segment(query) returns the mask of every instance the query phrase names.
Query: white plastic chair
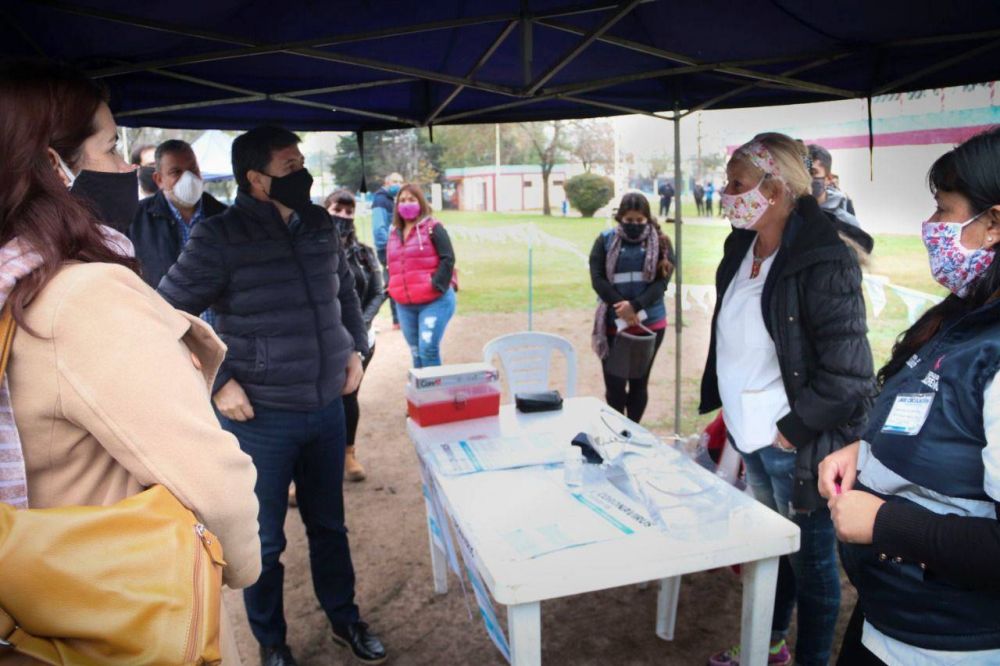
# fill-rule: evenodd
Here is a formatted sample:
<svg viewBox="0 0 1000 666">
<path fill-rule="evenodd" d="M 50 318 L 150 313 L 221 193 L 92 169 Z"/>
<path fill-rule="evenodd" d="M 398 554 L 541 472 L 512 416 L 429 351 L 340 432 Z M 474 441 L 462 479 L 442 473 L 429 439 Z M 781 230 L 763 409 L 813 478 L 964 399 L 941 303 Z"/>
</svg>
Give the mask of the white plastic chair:
<svg viewBox="0 0 1000 666">
<path fill-rule="evenodd" d="M 575 350 L 569 341 L 558 335 L 536 332 L 520 332 L 497 337 L 487 343 L 484 348 L 484 361 L 491 364 L 494 356 L 500 356 L 500 369 L 506 380 L 512 403 L 517 392 L 539 392 L 549 390 L 549 377 L 552 354 L 558 352 L 565 357 L 567 368 L 567 382 L 564 397 L 574 397 L 576 392 L 577 374 Z"/>
</svg>

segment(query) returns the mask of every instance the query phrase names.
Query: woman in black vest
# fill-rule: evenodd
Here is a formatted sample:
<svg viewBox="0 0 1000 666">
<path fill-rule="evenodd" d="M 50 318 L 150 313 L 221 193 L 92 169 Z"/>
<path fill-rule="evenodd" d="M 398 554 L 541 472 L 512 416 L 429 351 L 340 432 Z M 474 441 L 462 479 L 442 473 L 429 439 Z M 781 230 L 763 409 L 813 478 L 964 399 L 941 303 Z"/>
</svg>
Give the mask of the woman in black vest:
<svg viewBox="0 0 1000 666">
<path fill-rule="evenodd" d="M 820 492 L 828 499 L 846 570 L 860 597 L 845 637 L 839 664 L 1000 663 L 1000 385 L 994 380 L 1000 370 L 1000 262 L 995 261 L 1000 232 L 1000 131 L 999 127 L 972 138 L 935 161 L 929 172 L 929 183 L 938 206 L 921 228 L 933 276 L 952 293 L 904 332 L 877 378 L 881 389 L 862 440 L 827 457 L 820 466 Z"/>
<path fill-rule="evenodd" d="M 743 457 L 748 481 L 757 500 L 786 516 L 801 528 L 801 550 L 780 560 L 771 636 L 771 665 L 792 663 L 785 639 L 793 611 L 797 608 L 796 664 L 828 664 L 839 609 L 840 585 L 834 532 L 828 509 L 816 490 L 818 461 L 860 436 L 870 402 L 874 374 L 857 255 L 840 239 L 834 226 L 810 194 L 811 182 L 803 146 L 783 134 L 761 134 L 735 151 L 727 167 L 728 182 L 722 196 L 722 208 L 734 228 L 725 242 L 724 255 L 716 275 L 717 299 L 708 358 L 702 381 L 702 414 L 721 407 L 730 440 Z M 709 666 L 729 666 L 740 661 L 732 648 L 711 656 Z"/>
<path fill-rule="evenodd" d="M 623 196 L 615 216 L 618 225 L 601 233 L 595 241 L 589 259 L 592 286 L 599 298 L 592 338 L 592 347 L 601 360 L 608 405 L 638 423 L 641 419 L 648 402 L 648 382 L 655 356 L 663 340 L 667 324 L 664 294 L 673 270 L 673 250 L 669 238 L 664 235 L 651 212 L 648 200 L 642 193 L 630 192 Z M 643 374 L 626 378 L 609 369 L 609 357 L 619 332 L 640 335 L 645 334 L 654 336 L 652 357 Z"/>
<path fill-rule="evenodd" d="M 354 279 L 368 336 L 370 350 L 363 360 L 363 369 L 367 369 L 375 350 L 375 337 L 372 326 L 374 318 L 387 297 L 385 291 L 381 269 L 374 250 L 358 241 L 354 224 L 355 199 L 352 193 L 343 188 L 329 195 L 324 204 L 338 227 L 343 248 Z M 358 396 L 360 385 L 356 391 L 343 397 L 346 420 L 347 442 L 345 461 L 345 478 L 350 481 L 363 481 L 366 477 L 365 469 L 357 459 L 355 441 L 360 415 Z"/>
</svg>

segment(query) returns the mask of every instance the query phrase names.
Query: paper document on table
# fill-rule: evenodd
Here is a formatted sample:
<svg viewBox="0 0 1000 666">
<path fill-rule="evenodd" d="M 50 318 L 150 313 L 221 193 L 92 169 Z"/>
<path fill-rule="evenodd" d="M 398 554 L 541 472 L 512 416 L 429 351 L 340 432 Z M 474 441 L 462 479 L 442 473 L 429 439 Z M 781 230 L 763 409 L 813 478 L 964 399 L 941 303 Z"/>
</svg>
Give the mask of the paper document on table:
<svg viewBox="0 0 1000 666">
<path fill-rule="evenodd" d="M 428 457 L 442 474 L 451 476 L 561 462 L 566 444 L 558 444 L 556 436 L 550 433 L 503 437 L 463 440 L 430 445 L 427 450 Z"/>
<path fill-rule="evenodd" d="M 655 527 L 643 508 L 609 483 L 600 482 L 570 491 L 562 482 L 563 470 L 557 467 L 552 469 L 486 474 L 476 477 L 475 489 L 469 486 L 470 497 L 474 491 L 481 501 L 469 509 L 468 526 L 484 544 L 488 544 L 504 559 L 519 561 L 574 547 L 628 536 Z"/>
</svg>

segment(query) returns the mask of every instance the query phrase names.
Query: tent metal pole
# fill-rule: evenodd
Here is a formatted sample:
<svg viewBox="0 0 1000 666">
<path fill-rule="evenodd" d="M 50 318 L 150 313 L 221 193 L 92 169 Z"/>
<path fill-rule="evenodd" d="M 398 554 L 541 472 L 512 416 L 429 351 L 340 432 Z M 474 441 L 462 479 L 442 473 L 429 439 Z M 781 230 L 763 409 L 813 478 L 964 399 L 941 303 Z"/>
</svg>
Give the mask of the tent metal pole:
<svg viewBox="0 0 1000 666">
<path fill-rule="evenodd" d="M 1000 40 L 995 40 L 960 55 L 946 59 L 926 68 L 895 80 L 878 88 L 873 94 L 878 95 L 887 93 L 903 85 L 910 83 L 930 74 L 953 66 L 959 63 L 981 55 L 1000 47 Z"/>
<path fill-rule="evenodd" d="M 452 122 L 461 119 L 527 105 L 541 101 L 563 98 L 569 95 L 589 92 L 625 83 L 656 78 L 673 77 L 692 73 L 714 71 L 731 63 L 716 63 L 673 67 L 587 82 L 576 83 L 552 88 L 534 96 L 479 109 L 461 112 L 438 118 L 438 122 Z M 777 62 L 773 57 L 754 61 L 740 61 L 753 64 L 765 64 Z M 836 57 L 842 57 L 850 54 L 842 54 Z"/>
<path fill-rule="evenodd" d="M 564 68 L 572 62 L 587 48 L 635 8 L 641 0 L 628 0 L 619 4 L 615 13 L 605 19 L 591 30 L 584 33 L 583 40 L 571 49 L 552 65 L 537 79 L 530 84 L 524 92 L 528 95 L 533 95 Z"/>
<path fill-rule="evenodd" d="M 683 334 L 682 304 L 683 300 L 682 291 L 683 282 L 682 273 L 682 222 L 681 193 L 683 188 L 681 166 L 680 129 L 681 118 L 679 101 L 675 99 L 674 110 L 674 152 L 675 226 L 675 258 L 674 279 L 676 288 L 675 297 L 675 362 L 674 431 L 678 436 L 682 433 L 681 424 L 682 362 L 683 355 L 682 350 Z"/>
<path fill-rule="evenodd" d="M 529 240 L 528 255 L 528 330 L 529 332 L 533 330 L 533 245 Z"/>
<path fill-rule="evenodd" d="M 741 86 L 721 95 L 696 105 L 686 110 L 682 115 L 686 116 L 699 111 L 704 110 L 732 97 L 736 96 L 753 89 L 765 85 L 764 81 L 759 81 Z M 831 63 L 848 56 L 852 54 L 845 51 L 845 53 L 819 59 L 791 69 L 781 72 L 782 76 L 790 76 Z"/>
<path fill-rule="evenodd" d="M 518 21 L 510 21 L 499 34 L 493 42 L 470 69 L 466 74 L 466 78 L 471 79 L 486 63 L 518 25 Z M 455 87 L 451 93 L 425 118 L 424 125 L 430 125 L 440 114 L 465 88 L 465 85 Z"/>
<path fill-rule="evenodd" d="M 347 84 L 317 88 L 291 91 L 280 93 L 287 97 L 299 97 L 340 92 L 344 92 L 362 89 L 407 83 L 412 83 L 420 80 L 412 77 L 398 77 L 400 78 L 386 79 L 366 82 Z"/>
<path fill-rule="evenodd" d="M 180 58 L 139 63 L 101 70 L 91 75 L 100 77 L 145 71 L 152 67 L 166 67 L 183 64 L 190 64 L 265 54 L 304 48 L 320 48 L 440 30 L 460 28 L 519 19 L 520 15 L 509 13 L 486 15 L 395 27 L 361 33 L 320 37 L 306 40 L 261 44 L 224 34 L 122 14 L 82 7 L 56 0 L 29 0 L 32 4 L 69 13 L 182 36 L 238 45 L 246 48 L 222 50 Z M 538 14 L 537 18 L 554 18 L 606 11 L 617 8 L 619 3 L 605 2 L 592 5 L 556 8 Z"/>
<path fill-rule="evenodd" d="M 521 0 L 521 18 L 519 22 L 521 31 L 520 53 L 522 73 L 522 81 L 524 86 L 528 86 L 533 78 L 533 28 L 532 21 L 528 18 L 530 9 L 530 4 L 528 0 Z"/>
<path fill-rule="evenodd" d="M 332 112 L 340 112 L 349 114 L 376 118 L 415 127 L 420 125 L 419 121 L 412 119 L 405 118 L 343 106 L 285 97 L 281 95 L 250 94 L 245 96 L 216 99 L 190 103 L 186 103 L 130 110 L 117 113 L 115 118 L 125 118 L 146 115 L 151 115 L 176 111 L 244 103 L 252 103 L 270 101 L 322 109 Z"/>
<path fill-rule="evenodd" d="M 135 116 L 168 112 L 173 111 L 185 110 L 244 103 L 248 103 L 264 101 L 268 98 L 264 95 L 250 95 L 252 96 L 235 97 L 197 102 L 185 103 L 119 112 L 115 114 L 115 118 L 125 118 Z"/>
<path fill-rule="evenodd" d="M 493 93 L 511 96 L 520 96 L 519 92 L 508 86 L 488 83 L 412 67 L 406 65 L 394 64 L 363 57 L 336 53 L 314 48 L 302 48 L 283 51 L 287 53 L 321 60 L 419 78 L 424 80 L 455 85 L 461 85 L 466 87 Z"/>
<path fill-rule="evenodd" d="M 644 115 L 663 120 L 672 120 L 671 116 L 660 115 L 657 113 L 626 106 L 598 101 L 576 96 L 567 95 L 558 97 L 567 101 L 571 101 L 579 104 L 588 105 L 600 108 L 604 108 L 628 114 Z"/>
<path fill-rule="evenodd" d="M 739 62 L 710 64 L 701 62 L 694 58 L 678 53 L 668 51 L 634 41 L 613 36 L 605 36 L 596 37 L 596 41 L 616 46 L 687 66 L 702 67 L 709 65 L 706 69 L 715 70 L 744 78 L 748 78 L 777 83 L 790 87 L 818 93 L 851 98 L 859 94 L 851 91 L 794 79 L 781 75 L 766 74 L 743 68 Z M 539 21 L 542 25 L 573 34 L 584 35 L 585 31 L 574 26 L 552 21 Z M 796 59 L 814 58 L 817 54 L 804 54 L 794 57 L 785 56 L 769 59 L 774 62 L 786 62 Z"/>
</svg>

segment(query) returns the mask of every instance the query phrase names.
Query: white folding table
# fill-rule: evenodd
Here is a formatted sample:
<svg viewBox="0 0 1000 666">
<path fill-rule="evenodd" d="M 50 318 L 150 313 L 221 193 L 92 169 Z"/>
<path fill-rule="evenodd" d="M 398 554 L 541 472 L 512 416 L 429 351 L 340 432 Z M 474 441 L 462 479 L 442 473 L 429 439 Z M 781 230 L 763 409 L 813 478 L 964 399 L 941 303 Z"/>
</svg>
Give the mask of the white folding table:
<svg viewBox="0 0 1000 666">
<path fill-rule="evenodd" d="M 677 535 L 668 530 L 651 530 L 620 538 L 576 547 L 518 561 L 473 538 L 477 530 L 463 530 L 475 552 L 474 563 L 494 601 L 507 606 L 508 627 L 512 661 L 515 666 L 533 666 L 541 663 L 541 634 L 540 601 L 655 580 L 660 583 L 655 632 L 662 639 L 673 640 L 676 607 L 681 575 L 741 563 L 743 588 L 741 639 L 742 663 L 746 666 L 766 665 L 779 556 L 799 550 L 799 527 L 757 502 L 746 502 L 733 487 L 693 463 L 684 472 L 705 475 L 699 481 L 718 485 L 722 498 L 731 498 L 734 506 L 740 506 L 739 515 L 711 538 L 692 538 L 690 534 Z M 502 406 L 500 416 L 422 427 L 409 420 L 408 432 L 419 454 L 430 445 L 484 437 L 501 437 L 550 432 L 568 445 L 577 432 L 599 433 L 605 426 L 600 423 L 604 403 L 592 397 L 567 398 L 561 411 L 536 414 L 519 414 L 512 405 Z M 503 502 L 506 497 L 475 491 L 473 476 L 447 476 L 427 466 L 448 518 L 456 525 L 466 526 L 476 518 L 472 506 L 480 502 Z M 447 557 L 430 533 L 430 547 L 435 592 L 447 593 Z"/>
</svg>

